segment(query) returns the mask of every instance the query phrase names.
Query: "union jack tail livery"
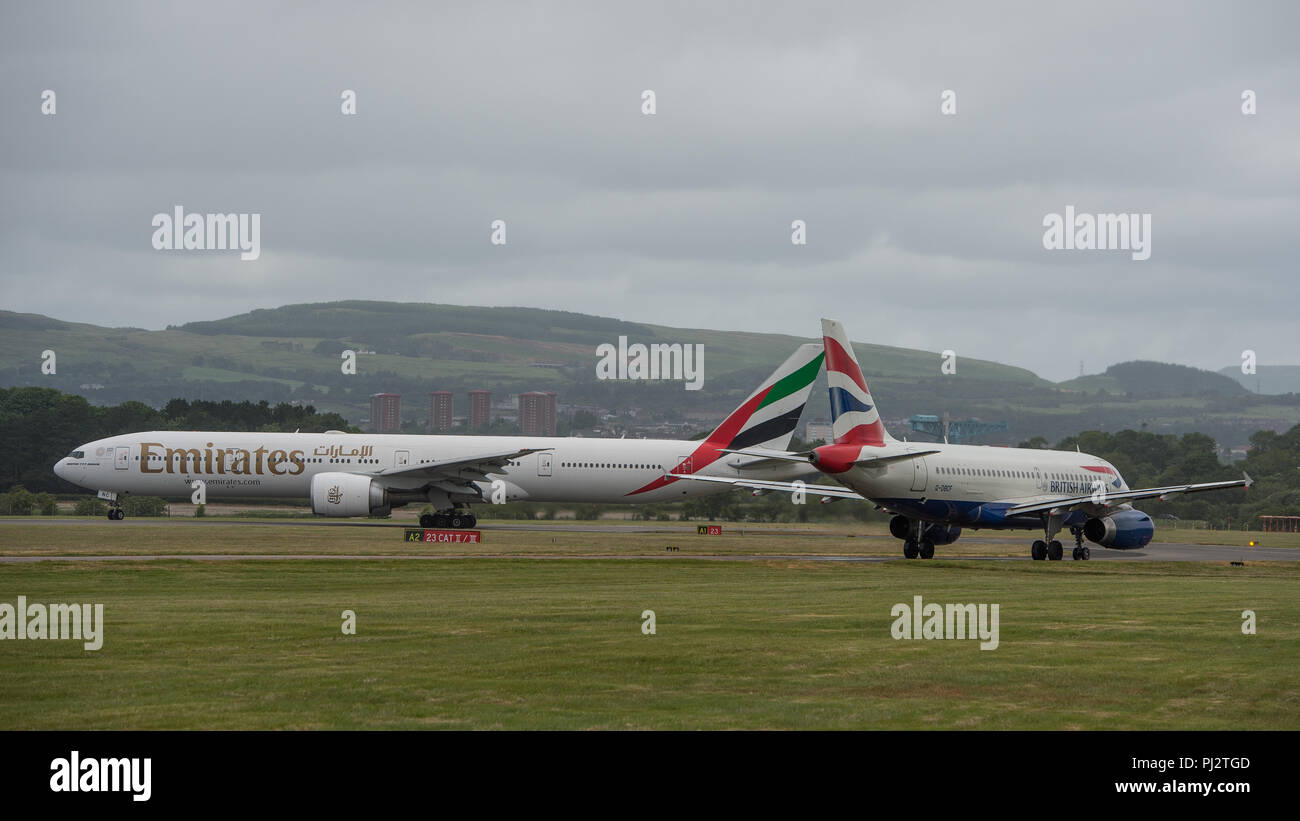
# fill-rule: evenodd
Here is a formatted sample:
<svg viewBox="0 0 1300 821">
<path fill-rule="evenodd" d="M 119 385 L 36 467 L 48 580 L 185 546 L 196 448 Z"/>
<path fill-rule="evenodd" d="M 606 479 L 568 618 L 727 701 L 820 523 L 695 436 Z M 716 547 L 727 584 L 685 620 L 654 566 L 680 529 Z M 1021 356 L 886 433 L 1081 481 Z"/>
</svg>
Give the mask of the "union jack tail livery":
<svg viewBox="0 0 1300 821">
<path fill-rule="evenodd" d="M 1084 539 L 1106 548 L 1125 551 L 1149 545 L 1156 529 L 1150 516 L 1133 507 L 1132 502 L 1198 492 L 1252 486 L 1253 480 L 1243 472 L 1242 479 L 1129 489 L 1116 468 L 1104 459 L 1083 452 L 941 443 L 914 445 L 895 441 L 885 429 L 843 325 L 835 320 L 822 319 L 823 344 L 829 388 L 834 442 L 805 453 L 742 453 L 747 456 L 797 463 L 805 459 L 822 474 L 834 478 L 839 486 L 772 480 L 742 475 L 743 465 L 735 468 L 736 475 L 678 475 L 676 479 L 778 492 L 813 493 L 828 499 L 859 499 L 890 513 L 890 534 L 902 541 L 904 558 L 933 558 L 936 546 L 952 544 L 966 527 L 1005 530 L 1041 530 L 1044 537 L 1033 542 L 1029 553 L 1033 560 L 1062 560 L 1066 548 L 1056 537 L 1064 530 L 1074 537 L 1072 559 L 1087 560 L 1092 554 Z"/>
<path fill-rule="evenodd" d="M 868 389 L 850 342 L 842 324 L 836 320 L 822 319 L 822 324 L 834 443 L 874 446 L 881 446 L 894 441 L 883 425 L 876 405 Z"/>
</svg>

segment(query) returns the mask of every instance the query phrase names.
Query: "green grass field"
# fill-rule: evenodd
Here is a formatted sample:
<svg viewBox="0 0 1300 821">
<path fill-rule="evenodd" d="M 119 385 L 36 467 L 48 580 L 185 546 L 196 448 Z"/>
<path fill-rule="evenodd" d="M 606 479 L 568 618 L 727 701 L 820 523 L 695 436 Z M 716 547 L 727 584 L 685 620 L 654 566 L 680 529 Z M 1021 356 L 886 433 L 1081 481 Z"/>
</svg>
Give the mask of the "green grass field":
<svg viewBox="0 0 1300 821">
<path fill-rule="evenodd" d="M 80 561 L 0 564 L 0 601 L 103 602 L 106 622 L 103 649 L 87 653 L 77 641 L 0 641 L 0 729 L 309 728 L 976 728 L 1217 729 L 1300 728 L 1300 563 L 1221 564 L 931 561 L 854 564 L 766 558 L 736 563 L 693 558 L 693 554 L 895 553 L 894 540 L 883 537 L 792 539 L 759 527 L 718 537 L 488 530 L 480 546 L 406 546 L 394 528 L 285 525 L 262 527 L 132 525 L 128 522 L 73 526 L 7 525 L 0 529 L 0 553 L 341 553 L 398 555 L 475 552 L 475 558 L 442 560 Z M 1000 611 L 1000 646 L 983 652 L 974 640 L 893 640 L 890 608 L 917 595 L 933 603 L 997 603 Z M 1241 612 L 1256 611 L 1259 634 L 1243 636 Z M 341 613 L 350 608 L 357 616 L 357 635 L 341 633 Z M 641 612 L 656 612 L 657 634 L 642 635 Z"/>
</svg>

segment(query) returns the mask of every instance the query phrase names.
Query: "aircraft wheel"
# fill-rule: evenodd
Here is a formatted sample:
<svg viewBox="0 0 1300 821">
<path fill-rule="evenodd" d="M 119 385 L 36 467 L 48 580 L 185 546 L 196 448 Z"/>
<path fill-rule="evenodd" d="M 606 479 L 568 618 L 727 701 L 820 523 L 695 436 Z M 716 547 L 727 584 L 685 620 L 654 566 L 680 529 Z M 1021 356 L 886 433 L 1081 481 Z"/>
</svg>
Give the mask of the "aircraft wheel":
<svg viewBox="0 0 1300 821">
<path fill-rule="evenodd" d="M 1047 550 L 1047 546 L 1045 542 L 1041 540 L 1035 540 L 1031 547 L 1031 556 L 1033 560 L 1043 560 L 1046 558 Z"/>
<path fill-rule="evenodd" d="M 434 517 L 434 528 L 446 528 L 449 524 L 449 517 L 444 514 L 436 514 Z"/>
<path fill-rule="evenodd" d="M 1060 541 L 1053 540 L 1048 545 L 1048 558 L 1053 561 L 1058 561 L 1062 559 L 1063 555 L 1063 547 Z"/>
<path fill-rule="evenodd" d="M 1080 548 L 1080 554 L 1082 560 L 1090 560 L 1090 548 L 1085 546 Z"/>
<path fill-rule="evenodd" d="M 927 539 L 922 539 L 918 544 L 920 558 L 925 559 L 933 559 L 935 547 L 932 541 Z"/>
<path fill-rule="evenodd" d="M 1081 560 L 1081 549 L 1078 547 L 1074 547 L 1072 553 L 1072 559 L 1076 561 Z"/>
<path fill-rule="evenodd" d="M 465 527 L 464 521 L 464 517 L 458 514 L 452 514 L 450 521 L 450 527 L 456 529 Z"/>
<path fill-rule="evenodd" d="M 477 517 L 473 514 L 468 514 L 466 517 L 466 528 L 472 528 L 476 527 L 477 523 Z"/>
<path fill-rule="evenodd" d="M 434 514 L 422 514 L 419 520 L 421 529 L 432 529 L 436 527 L 435 518 Z"/>
<path fill-rule="evenodd" d="M 917 557 L 919 551 L 917 543 L 914 540 L 908 539 L 903 542 L 903 553 L 906 559 L 913 559 Z"/>
</svg>

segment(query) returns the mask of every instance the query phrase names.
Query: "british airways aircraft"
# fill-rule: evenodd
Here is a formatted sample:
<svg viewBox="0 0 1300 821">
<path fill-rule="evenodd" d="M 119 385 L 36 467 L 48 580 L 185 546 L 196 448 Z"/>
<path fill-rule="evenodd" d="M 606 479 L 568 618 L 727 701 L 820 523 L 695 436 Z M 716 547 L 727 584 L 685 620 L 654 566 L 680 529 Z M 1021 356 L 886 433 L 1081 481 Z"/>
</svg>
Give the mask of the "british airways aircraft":
<svg viewBox="0 0 1300 821">
<path fill-rule="evenodd" d="M 429 503 L 434 513 L 421 515 L 421 527 L 475 527 L 471 503 L 523 500 L 586 503 L 664 502 L 727 491 L 724 487 L 678 481 L 693 474 L 787 480 L 817 473 L 806 463 L 740 453 L 751 446 L 785 455 L 824 357 L 821 344 L 803 344 L 703 441 L 545 437 L 320 433 L 258 433 L 154 431 L 115 436 L 83 444 L 54 466 L 55 474 L 110 501 L 109 519 L 122 520 L 121 498 L 125 495 L 190 496 L 200 481 L 207 498 L 309 498 L 314 513 L 330 517 L 380 516 L 401 505 Z"/>
<path fill-rule="evenodd" d="M 1031 555 L 1034 560 L 1061 560 L 1064 546 L 1054 537 L 1065 528 L 1075 537 L 1074 560 L 1091 558 L 1085 539 L 1107 548 L 1130 549 L 1146 546 L 1155 533 L 1150 516 L 1132 507 L 1131 501 L 1252 485 L 1249 475 L 1240 480 L 1130 490 L 1117 469 L 1104 459 L 1079 452 L 1019 448 L 898 442 L 886 431 L 841 322 L 822 319 L 834 442 L 804 453 L 777 453 L 758 448 L 736 449 L 737 454 L 808 462 L 843 487 L 808 485 L 725 477 L 691 476 L 691 480 L 766 490 L 805 491 L 831 497 L 866 499 L 892 515 L 890 533 L 902 541 L 906 558 L 933 558 L 936 545 L 952 544 L 965 528 L 1042 530 L 1045 538 L 1032 542 Z"/>
</svg>

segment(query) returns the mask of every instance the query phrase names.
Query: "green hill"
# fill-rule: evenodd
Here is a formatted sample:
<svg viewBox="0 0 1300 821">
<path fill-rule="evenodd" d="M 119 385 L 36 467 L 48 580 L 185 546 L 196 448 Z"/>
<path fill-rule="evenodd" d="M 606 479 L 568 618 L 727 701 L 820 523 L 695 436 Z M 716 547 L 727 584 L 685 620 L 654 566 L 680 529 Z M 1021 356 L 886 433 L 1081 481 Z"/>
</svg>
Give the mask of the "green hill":
<svg viewBox="0 0 1300 821">
<path fill-rule="evenodd" d="M 1275 395 L 1293 393 L 1300 393 L 1300 366 L 1292 365 L 1258 365 L 1256 374 L 1242 374 L 1240 366 L 1231 366 L 1220 369 L 1219 373 L 1239 383 L 1249 391 L 1267 395 Z"/>
<path fill-rule="evenodd" d="M 1221 374 L 1201 369 L 1175 364 L 1136 360 L 1110 366 L 1103 374 L 1083 376 L 1060 384 L 1059 388 L 1092 393 L 1101 390 L 1108 393 L 1152 397 L 1180 397 L 1211 395 L 1239 396 L 1247 392 L 1241 384 Z"/>
<path fill-rule="evenodd" d="M 288 305 L 155 331 L 104 327 L 0 310 L 0 386 L 38 385 L 88 397 L 97 406 L 135 400 L 160 408 L 172 399 L 293 402 L 340 414 L 357 425 L 369 416 L 369 395 L 389 391 L 403 394 L 402 416 L 416 428 L 427 413 L 429 390 L 454 390 L 458 414 L 466 413 L 465 391 L 486 387 L 498 398 L 530 390 L 555 390 L 563 403 L 605 409 L 627 424 L 664 423 L 706 428 L 733 408 L 805 338 L 775 334 L 680 328 L 560 311 L 364 301 Z M 1241 444 L 1258 428 L 1282 431 L 1300 420 L 1300 396 L 1254 396 L 1225 375 L 1163 363 L 1133 362 L 1057 385 L 1021 368 L 962 357 L 955 375 L 941 375 L 939 353 L 857 342 L 854 346 L 887 422 L 896 435 L 911 435 L 905 419 L 915 413 L 1009 422 L 1010 430 L 981 441 L 1010 445 L 1039 434 L 1052 442 L 1085 430 L 1112 431 L 1143 427 L 1161 433 L 1203 432 L 1228 445 Z M 596 380 L 596 345 L 616 342 L 621 334 L 631 342 L 704 344 L 705 390 L 685 391 L 681 382 L 624 382 Z M 824 373 L 818 380 L 805 420 L 828 418 Z M 355 376 L 341 373 L 340 351 L 359 351 Z M 56 374 L 41 373 L 44 350 L 57 353 Z"/>
<path fill-rule="evenodd" d="M 301 400 L 360 419 L 368 411 L 367 396 L 383 390 L 419 395 L 438 388 L 462 391 L 482 387 L 502 394 L 541 389 L 563 391 L 565 402 L 707 411 L 731 407 L 806 339 L 783 335 L 675 328 L 574 313 L 526 308 L 491 308 L 364 301 L 347 301 L 259 310 L 215 321 L 190 323 L 157 331 L 108 328 L 0 311 L 0 384 L 51 386 L 107 403 L 135 399 L 157 405 L 171 398 Z M 681 383 L 602 382 L 595 379 L 596 345 L 616 342 L 621 334 L 631 342 L 704 344 L 707 390 L 684 391 Z M 938 375 L 939 354 L 875 345 L 857 346 L 865 368 L 885 385 L 898 380 L 915 384 L 919 374 Z M 962 359 L 960 380 L 1049 388 L 1050 384 L 1026 370 L 985 361 Z M 359 351 L 356 375 L 342 375 L 340 351 Z M 41 352 L 47 348 L 57 353 L 57 374 L 41 375 Z"/>
</svg>

